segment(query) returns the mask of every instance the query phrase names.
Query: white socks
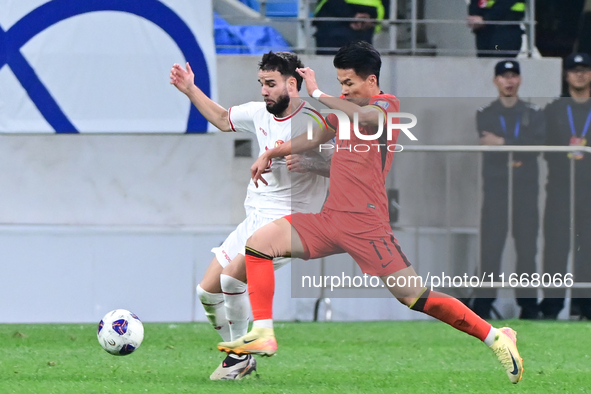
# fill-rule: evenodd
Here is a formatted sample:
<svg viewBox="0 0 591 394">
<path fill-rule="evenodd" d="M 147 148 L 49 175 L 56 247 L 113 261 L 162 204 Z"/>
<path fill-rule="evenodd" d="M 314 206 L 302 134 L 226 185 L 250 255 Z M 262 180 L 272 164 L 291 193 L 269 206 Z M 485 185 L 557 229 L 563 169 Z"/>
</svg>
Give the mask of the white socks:
<svg viewBox="0 0 591 394">
<path fill-rule="evenodd" d="M 266 328 L 273 329 L 273 320 L 271 319 L 265 319 L 261 320 L 255 321 L 253 323 L 253 327 Z"/>
<path fill-rule="evenodd" d="M 493 327 L 491 325 L 491 328 L 489 332 L 483 342 L 488 346 L 491 347 L 494 342 L 497 330 Z"/>
<path fill-rule="evenodd" d="M 222 340 L 227 342 L 231 340 L 231 338 L 229 326 L 224 309 L 224 298 L 222 293 L 210 293 L 206 291 L 199 285 L 197 287 L 197 294 L 205 310 L 206 317 L 222 338 Z"/>
<path fill-rule="evenodd" d="M 247 290 L 247 284 L 235 278 L 225 274 L 220 274 L 220 282 L 223 293 L 223 298 L 225 302 L 225 316 L 229 323 L 229 327 L 232 341 L 233 341 L 243 336 L 247 333 L 248 329 L 250 306 Z"/>
</svg>

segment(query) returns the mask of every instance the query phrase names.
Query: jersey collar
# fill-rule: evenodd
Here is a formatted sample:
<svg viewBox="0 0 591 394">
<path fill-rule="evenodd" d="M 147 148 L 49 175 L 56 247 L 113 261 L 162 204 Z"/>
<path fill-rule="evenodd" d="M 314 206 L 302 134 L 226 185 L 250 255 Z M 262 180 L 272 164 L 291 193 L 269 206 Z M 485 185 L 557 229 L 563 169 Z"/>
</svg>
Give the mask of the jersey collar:
<svg viewBox="0 0 591 394">
<path fill-rule="evenodd" d="M 303 107 L 304 106 L 304 102 L 302 99 L 300 106 L 295 110 L 297 111 L 292 112 L 290 115 L 283 118 L 278 118 L 274 116 L 273 117 L 274 120 L 280 122 L 281 122 L 285 121 L 289 119 L 299 112 Z"/>
</svg>

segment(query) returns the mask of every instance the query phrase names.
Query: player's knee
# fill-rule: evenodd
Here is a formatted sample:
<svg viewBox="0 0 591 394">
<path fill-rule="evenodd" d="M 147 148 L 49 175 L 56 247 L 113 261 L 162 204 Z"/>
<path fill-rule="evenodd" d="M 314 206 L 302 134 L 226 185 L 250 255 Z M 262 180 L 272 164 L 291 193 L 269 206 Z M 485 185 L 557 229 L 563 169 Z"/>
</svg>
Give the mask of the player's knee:
<svg viewBox="0 0 591 394">
<path fill-rule="evenodd" d="M 246 268 L 243 259 L 241 263 L 232 263 L 223 268 L 222 272 L 220 276 L 220 284 L 223 291 L 224 288 L 224 278 L 229 278 L 231 278 L 246 283 Z M 228 280 L 226 279 L 226 284 Z"/>
<path fill-rule="evenodd" d="M 221 273 L 223 274 L 220 277 L 221 286 L 223 291 L 227 293 L 243 293 L 246 289 L 246 283 L 242 280 L 233 276 Z"/>
<path fill-rule="evenodd" d="M 199 299 L 199 300 L 203 302 L 205 297 L 208 292 L 205 291 L 201 285 L 202 284 L 198 284 L 196 290 L 197 296 Z"/>
</svg>

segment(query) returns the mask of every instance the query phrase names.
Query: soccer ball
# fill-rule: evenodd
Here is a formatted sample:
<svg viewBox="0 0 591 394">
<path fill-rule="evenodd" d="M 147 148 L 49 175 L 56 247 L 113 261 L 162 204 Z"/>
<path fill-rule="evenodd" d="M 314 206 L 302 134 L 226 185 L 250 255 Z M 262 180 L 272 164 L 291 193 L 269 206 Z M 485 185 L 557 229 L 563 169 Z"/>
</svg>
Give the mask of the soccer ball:
<svg viewBox="0 0 591 394">
<path fill-rule="evenodd" d="M 132 353 L 141 345 L 144 335 L 144 330 L 143 325 L 140 320 L 135 314 L 123 309 L 117 309 L 106 314 L 100 322 L 98 326 L 97 336 L 100 344 L 104 350 L 113 355 L 127 355 Z"/>
</svg>

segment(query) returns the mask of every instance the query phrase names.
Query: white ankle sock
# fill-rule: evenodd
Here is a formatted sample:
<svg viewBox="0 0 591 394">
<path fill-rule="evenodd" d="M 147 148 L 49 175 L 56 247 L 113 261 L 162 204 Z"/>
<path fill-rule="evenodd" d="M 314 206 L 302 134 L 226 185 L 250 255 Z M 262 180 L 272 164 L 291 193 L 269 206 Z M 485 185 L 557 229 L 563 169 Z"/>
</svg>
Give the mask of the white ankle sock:
<svg viewBox="0 0 591 394">
<path fill-rule="evenodd" d="M 271 319 L 265 319 L 261 320 L 255 321 L 253 323 L 253 327 L 268 328 L 273 329 L 273 320 Z"/>
<path fill-rule="evenodd" d="M 225 302 L 225 311 L 226 317 L 229 323 L 229 327 L 231 335 L 231 340 L 233 341 L 245 335 L 248 330 L 248 320 L 250 307 L 247 290 L 247 284 L 231 276 L 221 273 L 220 278 L 221 287 L 223 292 L 223 298 Z"/>
<path fill-rule="evenodd" d="M 206 317 L 222 338 L 222 340 L 227 342 L 231 340 L 229 325 L 225 313 L 224 299 L 222 293 L 212 293 L 205 291 L 199 284 L 197 287 L 197 294 L 205 310 Z"/>
<path fill-rule="evenodd" d="M 497 330 L 493 327 L 491 325 L 491 328 L 489 332 L 483 342 L 488 346 L 491 347 L 494 342 Z"/>
</svg>

